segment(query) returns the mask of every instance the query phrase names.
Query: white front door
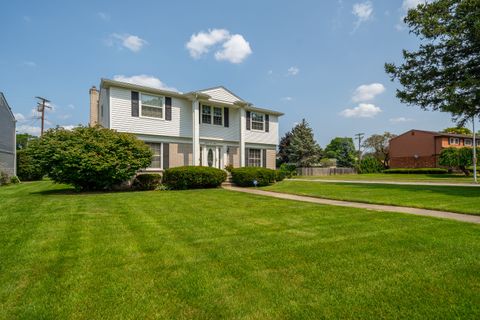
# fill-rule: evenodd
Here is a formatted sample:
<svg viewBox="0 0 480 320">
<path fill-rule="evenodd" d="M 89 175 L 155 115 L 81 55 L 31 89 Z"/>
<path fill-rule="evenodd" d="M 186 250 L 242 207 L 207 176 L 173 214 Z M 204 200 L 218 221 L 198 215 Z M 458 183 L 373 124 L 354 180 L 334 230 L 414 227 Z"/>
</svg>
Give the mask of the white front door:
<svg viewBox="0 0 480 320">
<path fill-rule="evenodd" d="M 221 168 L 222 163 L 221 158 L 221 147 L 215 146 L 203 146 L 202 149 L 202 165 L 210 167 Z"/>
</svg>

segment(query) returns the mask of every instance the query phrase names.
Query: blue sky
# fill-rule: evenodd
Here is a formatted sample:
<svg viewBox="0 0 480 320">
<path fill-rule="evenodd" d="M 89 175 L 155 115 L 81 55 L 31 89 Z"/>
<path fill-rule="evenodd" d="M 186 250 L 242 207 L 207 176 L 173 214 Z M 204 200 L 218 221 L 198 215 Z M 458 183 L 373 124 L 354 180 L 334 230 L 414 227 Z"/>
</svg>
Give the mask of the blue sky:
<svg viewBox="0 0 480 320">
<path fill-rule="evenodd" d="M 449 114 L 421 111 L 416 107 L 403 106 L 395 96 L 396 84 L 390 81 L 383 68 L 384 62 L 401 62 L 401 48 L 412 49 L 418 47 L 418 39 L 408 33 L 401 20 L 407 9 L 422 0 L 366 1 L 329 0 L 321 1 L 121 1 L 32 1 L 7 1 L 0 12 L 0 86 L 19 121 L 19 131 L 37 133 L 39 124 L 31 110 L 36 104 L 34 97 L 39 95 L 51 99 L 54 109 L 47 113 L 48 127 L 57 125 L 68 126 L 87 123 L 89 103 L 88 90 L 93 85 L 98 86 L 101 77 L 134 80 L 186 92 L 223 84 L 244 99 L 258 106 L 282 111 L 286 115 L 280 119 L 281 135 L 304 117 L 313 127 L 317 141 L 324 147 L 335 136 L 352 136 L 360 131 L 369 135 L 386 131 L 398 133 L 414 128 L 430 130 L 439 130 L 452 125 Z"/>
</svg>

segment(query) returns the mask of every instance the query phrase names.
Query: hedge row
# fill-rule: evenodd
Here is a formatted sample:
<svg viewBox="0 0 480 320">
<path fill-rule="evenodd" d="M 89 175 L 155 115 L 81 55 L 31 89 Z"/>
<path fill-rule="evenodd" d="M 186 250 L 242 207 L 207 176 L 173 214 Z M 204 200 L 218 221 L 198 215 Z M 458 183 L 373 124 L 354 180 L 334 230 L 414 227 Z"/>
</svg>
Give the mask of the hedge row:
<svg viewBox="0 0 480 320">
<path fill-rule="evenodd" d="M 185 166 L 181 167 L 166 169 L 163 175 L 163 184 L 170 189 L 181 190 L 187 189 L 210 188 L 214 188 L 219 186 L 227 179 L 227 173 L 224 171 L 216 168 L 196 166 Z"/>
<path fill-rule="evenodd" d="M 387 169 L 382 172 L 384 173 L 391 174 L 395 173 L 396 174 L 444 174 L 448 173 L 448 170 L 443 168 L 397 168 L 395 169 Z"/>
<path fill-rule="evenodd" d="M 259 186 L 265 186 L 269 185 L 273 183 L 277 180 L 283 180 L 284 176 L 283 173 L 278 173 L 274 170 L 261 167 L 244 167 L 240 168 L 236 168 L 231 170 L 232 178 L 233 182 L 238 186 L 244 187 Z"/>
</svg>

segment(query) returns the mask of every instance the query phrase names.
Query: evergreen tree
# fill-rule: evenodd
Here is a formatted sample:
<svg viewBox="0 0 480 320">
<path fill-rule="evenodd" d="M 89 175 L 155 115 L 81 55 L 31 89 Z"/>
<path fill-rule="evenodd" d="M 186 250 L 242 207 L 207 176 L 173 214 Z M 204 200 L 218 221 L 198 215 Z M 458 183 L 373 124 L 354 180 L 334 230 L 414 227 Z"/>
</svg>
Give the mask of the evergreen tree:
<svg viewBox="0 0 480 320">
<path fill-rule="evenodd" d="M 356 150 L 352 138 L 344 137 L 337 137 L 332 139 L 325 149 L 326 156 L 329 158 L 335 158 L 337 161 L 337 167 L 353 167 L 355 162 Z"/>
<path fill-rule="evenodd" d="M 286 153 L 290 162 L 295 164 L 300 167 L 308 167 L 313 165 L 317 163 L 321 156 L 321 149 L 315 140 L 312 128 L 311 128 L 304 118 L 302 122 L 296 125 L 292 130 L 290 140 L 290 144 L 286 148 Z"/>
<path fill-rule="evenodd" d="M 292 131 L 289 131 L 285 133 L 285 134 L 281 139 L 279 145 L 278 157 L 280 164 L 285 163 L 290 163 L 290 161 L 288 151 L 288 147 L 290 146 L 292 135 Z"/>
</svg>

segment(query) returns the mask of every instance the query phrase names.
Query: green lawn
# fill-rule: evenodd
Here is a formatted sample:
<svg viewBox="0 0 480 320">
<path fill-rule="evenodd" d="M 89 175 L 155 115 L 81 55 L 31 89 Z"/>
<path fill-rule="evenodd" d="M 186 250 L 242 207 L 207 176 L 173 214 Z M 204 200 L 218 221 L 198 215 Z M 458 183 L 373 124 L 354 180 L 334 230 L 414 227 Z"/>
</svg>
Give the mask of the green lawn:
<svg viewBox="0 0 480 320">
<path fill-rule="evenodd" d="M 401 318 L 405 319 L 480 318 L 480 226 L 440 219 L 311 204 L 256 196 L 219 189 L 170 192 L 141 192 L 90 194 L 76 194 L 66 187 L 45 181 L 0 188 L 0 319 L 73 319 L 232 318 L 236 319 Z"/>
<path fill-rule="evenodd" d="M 463 175 L 457 174 L 388 174 L 379 173 L 375 174 L 359 174 L 343 175 L 321 176 L 297 176 L 293 178 L 311 179 L 314 180 L 316 179 L 329 180 L 355 180 L 388 181 L 411 182 L 434 182 L 457 183 L 473 183 L 473 177 L 467 177 Z"/>
<path fill-rule="evenodd" d="M 263 188 L 267 190 L 332 199 L 353 201 L 378 204 L 384 204 L 402 206 L 442 210 L 469 214 L 480 215 L 480 187 L 446 186 L 399 185 L 378 184 L 342 183 L 285 180 L 280 183 Z"/>
</svg>

